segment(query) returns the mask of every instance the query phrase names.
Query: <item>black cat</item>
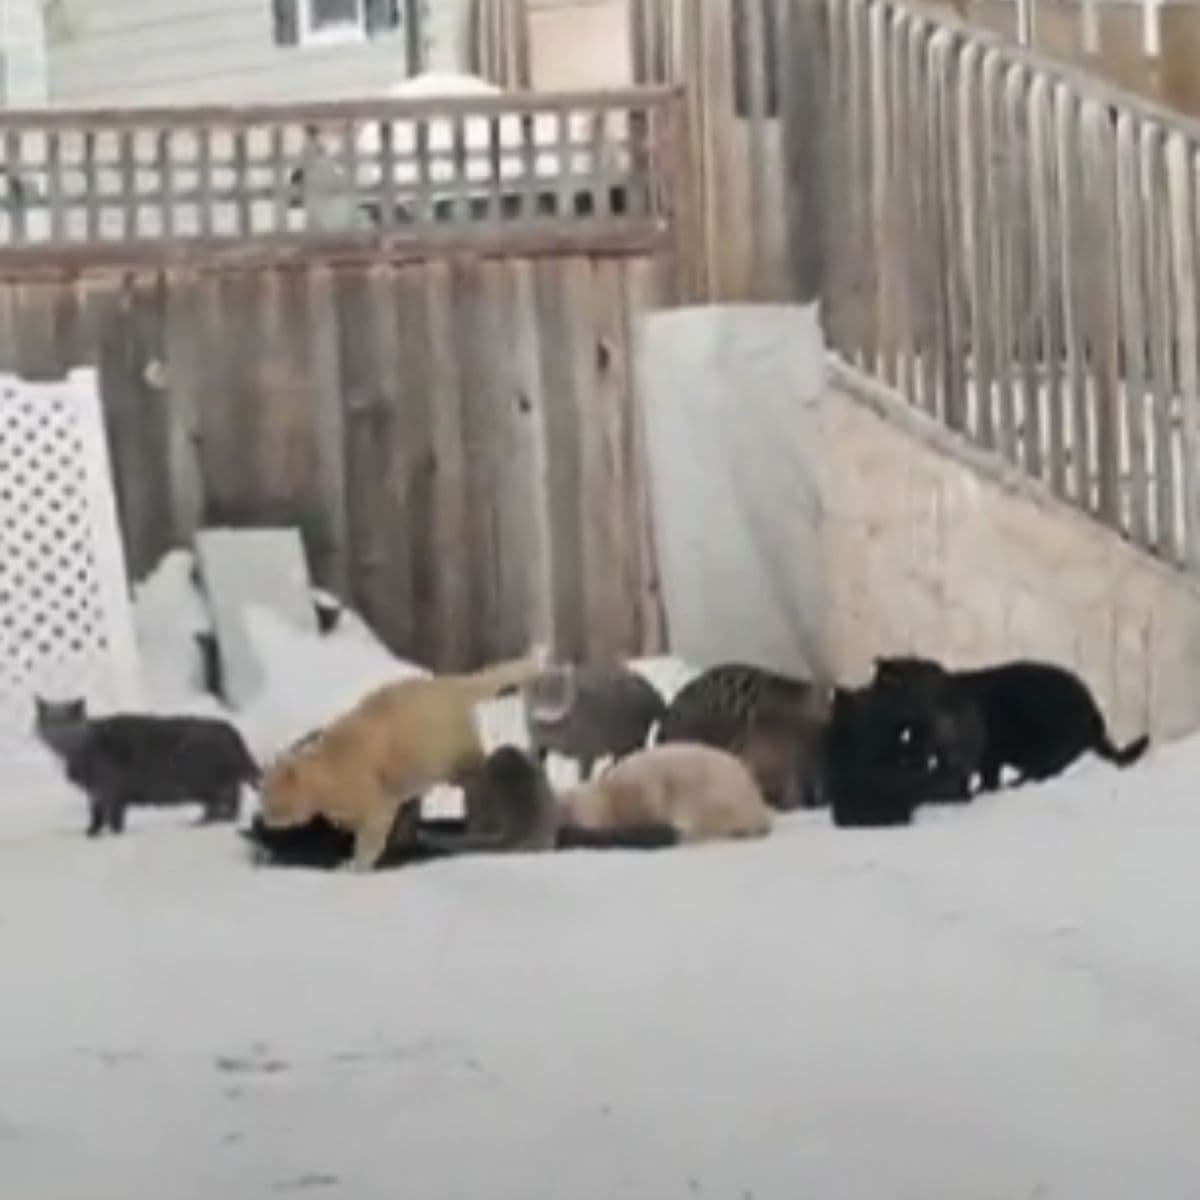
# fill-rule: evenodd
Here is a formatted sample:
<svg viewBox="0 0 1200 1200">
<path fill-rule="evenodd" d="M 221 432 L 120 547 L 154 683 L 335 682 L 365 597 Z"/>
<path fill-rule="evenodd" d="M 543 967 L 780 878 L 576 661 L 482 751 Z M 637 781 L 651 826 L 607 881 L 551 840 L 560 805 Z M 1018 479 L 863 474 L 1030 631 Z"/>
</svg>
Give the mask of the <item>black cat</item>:
<svg viewBox="0 0 1200 1200">
<path fill-rule="evenodd" d="M 169 806 L 190 802 L 203 803 L 206 821 L 237 819 L 242 783 L 258 784 L 259 770 L 238 731 L 226 721 L 201 717 L 163 717 L 139 714 L 125 714 L 89 719 L 84 701 L 49 702 L 36 699 L 36 734 L 64 763 L 67 777 L 88 794 L 91 817 L 87 835 L 96 837 L 106 826 L 114 833 L 123 832 L 126 808 L 132 805 Z"/>
<path fill-rule="evenodd" d="M 1086 684 L 1073 672 L 1055 665 L 1031 661 L 1017 661 L 981 669 L 949 672 L 934 660 L 912 657 L 880 658 L 876 668 L 876 684 L 905 691 L 924 707 L 928 717 L 952 745 L 934 748 L 959 754 L 962 767 L 970 757 L 976 758 L 981 790 L 998 789 L 1004 765 L 1017 771 L 1020 781 L 1041 781 L 1059 774 L 1087 750 L 1123 768 L 1139 760 L 1150 744 L 1145 735 L 1120 748 L 1111 741 L 1103 715 Z"/>
<path fill-rule="evenodd" d="M 829 797 L 833 821 L 838 827 L 877 827 L 909 824 L 918 805 L 931 797 L 930 734 L 919 700 L 899 689 L 874 685 L 859 689 L 837 689 L 834 694 L 830 723 L 826 731 L 823 764 L 825 789 Z"/>
<path fill-rule="evenodd" d="M 334 870 L 350 863 L 354 852 L 354 835 L 338 827 L 319 814 L 301 825 L 289 827 L 271 827 L 256 813 L 249 827 L 238 831 L 251 848 L 253 860 L 258 864 L 282 867 Z M 376 864 L 376 869 L 388 869 L 446 856 L 451 852 L 405 838 L 393 838 Z M 418 826 L 419 832 L 433 835 L 430 840 L 464 837 L 468 832 L 465 820 L 452 818 L 422 819 Z"/>
</svg>

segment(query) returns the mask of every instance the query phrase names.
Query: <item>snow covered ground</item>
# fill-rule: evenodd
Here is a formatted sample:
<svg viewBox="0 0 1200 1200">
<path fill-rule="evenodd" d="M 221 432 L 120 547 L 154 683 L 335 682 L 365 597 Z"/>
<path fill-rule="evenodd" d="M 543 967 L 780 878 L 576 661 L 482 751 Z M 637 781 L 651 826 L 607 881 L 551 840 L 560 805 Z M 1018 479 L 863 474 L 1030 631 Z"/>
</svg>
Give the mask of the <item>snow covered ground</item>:
<svg viewBox="0 0 1200 1200">
<path fill-rule="evenodd" d="M 1088 762 L 1055 784 L 922 815 L 908 831 L 836 832 L 822 814 L 786 817 L 767 841 L 644 854 L 582 853 L 440 863 L 366 877 L 253 868 L 229 828 L 195 828 L 192 814 L 132 814 L 125 837 L 85 840 L 83 807 L 36 748 L 12 751 L 0 767 L 0 1195 L 18 1200 L 238 1200 L 279 1195 L 345 1198 L 638 1200 L 1009 1200 L 1169 1200 L 1200 1195 L 1200 874 L 1199 741 L 1159 750 L 1125 774 Z M 253 715 L 260 749 L 319 714 L 301 709 L 296 680 L 315 665 L 293 651 L 272 669 L 274 699 Z M 330 662 L 349 663 L 340 684 L 383 665 L 353 621 L 321 654 L 328 700 Z M 185 676 L 161 667 L 154 678 L 185 693 Z"/>
</svg>

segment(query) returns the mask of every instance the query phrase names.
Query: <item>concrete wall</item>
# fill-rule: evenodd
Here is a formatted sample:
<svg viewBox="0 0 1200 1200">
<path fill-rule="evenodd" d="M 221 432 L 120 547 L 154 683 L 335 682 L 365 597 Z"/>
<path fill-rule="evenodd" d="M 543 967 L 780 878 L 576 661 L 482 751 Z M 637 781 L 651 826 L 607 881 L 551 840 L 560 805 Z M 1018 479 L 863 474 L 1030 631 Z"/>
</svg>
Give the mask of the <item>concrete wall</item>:
<svg viewBox="0 0 1200 1200">
<path fill-rule="evenodd" d="M 1128 737 L 1147 728 L 1159 739 L 1200 729 L 1200 590 L 998 462 L 963 443 L 893 396 L 841 369 L 833 375 L 825 400 L 826 490 L 825 547 L 830 609 L 828 650 L 839 680 L 858 681 L 869 675 L 873 655 L 885 652 L 926 652 L 959 667 L 1019 656 L 1039 657 L 1074 667 L 1092 685 L 1118 736 Z"/>
<path fill-rule="evenodd" d="M 61 106 L 278 101 L 358 97 L 375 93 L 407 76 L 404 34 L 397 30 L 345 44 L 278 46 L 274 43 L 271 0 L 57 0 L 52 19 L 47 23 L 50 102 Z M 432 0 L 428 25 L 428 65 L 434 69 L 461 69 L 466 0 Z"/>
</svg>

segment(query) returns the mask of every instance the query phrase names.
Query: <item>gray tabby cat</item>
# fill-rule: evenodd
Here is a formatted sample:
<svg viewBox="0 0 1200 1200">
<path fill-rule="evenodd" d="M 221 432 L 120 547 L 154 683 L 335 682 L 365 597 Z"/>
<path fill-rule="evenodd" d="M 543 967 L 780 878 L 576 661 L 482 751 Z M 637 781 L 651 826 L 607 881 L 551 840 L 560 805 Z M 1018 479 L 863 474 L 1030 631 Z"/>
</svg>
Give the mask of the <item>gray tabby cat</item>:
<svg viewBox="0 0 1200 1200">
<path fill-rule="evenodd" d="M 84 700 L 50 702 L 37 698 L 35 732 L 63 763 L 69 780 L 88 794 L 91 816 L 87 834 L 95 837 L 106 827 L 115 834 L 124 830 L 126 808 L 133 805 L 170 806 L 196 801 L 204 805 L 206 821 L 237 819 L 242 783 L 257 784 L 260 772 L 236 728 L 224 720 L 200 717 L 165 717 L 142 714 L 123 714 L 89 719 Z"/>
</svg>

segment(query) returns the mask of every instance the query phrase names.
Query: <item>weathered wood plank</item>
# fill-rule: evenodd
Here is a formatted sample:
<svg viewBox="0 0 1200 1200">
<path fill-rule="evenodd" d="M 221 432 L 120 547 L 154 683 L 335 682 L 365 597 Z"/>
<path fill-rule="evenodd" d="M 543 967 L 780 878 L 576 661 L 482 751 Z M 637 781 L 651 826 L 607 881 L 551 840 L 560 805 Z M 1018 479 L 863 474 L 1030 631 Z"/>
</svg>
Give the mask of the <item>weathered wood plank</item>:
<svg viewBox="0 0 1200 1200">
<path fill-rule="evenodd" d="M 303 313 L 291 335 L 307 381 L 308 412 L 307 423 L 312 432 L 314 461 L 311 487 L 314 509 L 320 514 L 319 539 L 309 542 L 310 571 L 315 582 L 342 597 L 351 595 L 350 543 L 346 477 L 345 422 L 342 399 L 335 278 L 327 264 L 316 263 L 293 277 L 302 294 L 297 302 L 303 304 Z"/>
<path fill-rule="evenodd" d="M 1082 268 L 1087 249 L 1082 218 L 1081 169 L 1079 161 L 1079 127 L 1077 98 L 1064 85 L 1055 88 L 1055 119 L 1056 157 L 1062 225 L 1061 249 L 1063 322 L 1065 333 L 1065 369 L 1070 418 L 1069 433 L 1064 449 L 1069 465 L 1070 493 L 1076 504 L 1085 509 L 1092 508 L 1090 480 L 1090 417 L 1086 376 L 1087 364 L 1083 325 L 1087 300 Z"/>
<path fill-rule="evenodd" d="M 661 298 L 661 291 L 651 263 L 643 262 L 628 263 L 625 272 L 624 341 L 630 360 L 630 384 L 627 394 L 624 455 L 631 484 L 631 500 L 637 536 L 638 626 L 637 650 L 645 654 L 663 652 L 668 644 L 666 622 L 652 518 L 649 484 L 649 462 L 645 436 L 644 411 L 637 383 L 638 325 L 640 318 L 657 307 Z"/>
<path fill-rule="evenodd" d="M 968 42 L 960 58 L 959 89 L 959 138 L 964 150 L 961 164 L 965 227 L 964 239 L 968 249 L 968 273 L 971 325 L 972 402 L 969 428 L 972 436 L 984 449 L 994 446 L 994 428 L 990 401 L 993 377 L 993 348 L 989 317 L 992 275 L 987 213 L 985 209 L 987 173 L 983 144 L 984 108 L 982 90 L 982 50 Z"/>
<path fill-rule="evenodd" d="M 517 323 L 516 291 L 510 263 L 494 261 L 482 264 L 482 293 L 486 307 L 482 327 L 476 332 L 481 359 L 489 364 L 490 380 L 486 418 L 486 452 L 492 491 L 491 526 L 495 598 L 494 643 L 496 656 L 520 653 L 532 641 L 531 614 L 536 606 L 538 531 L 535 482 L 536 464 L 530 417 L 530 383 L 522 376 L 523 363 L 516 358 L 521 336 Z"/>
<path fill-rule="evenodd" d="M 1196 273 L 1197 268 L 1195 152 L 1187 139 L 1175 131 L 1167 136 L 1166 153 L 1171 242 L 1171 271 L 1175 304 L 1175 345 L 1178 358 L 1178 401 L 1181 411 L 1184 512 L 1184 543 L 1185 563 L 1193 570 L 1200 566 L 1200 403 L 1200 341 L 1196 324 L 1199 318 Z"/>
<path fill-rule="evenodd" d="M 1032 193 L 1032 124 L 1035 119 L 1031 101 L 1031 82 L 1024 66 L 1012 66 L 1006 74 L 1004 96 L 1006 136 L 1011 148 L 1011 166 L 1008 202 L 1014 215 L 1014 227 L 1011 248 L 1011 299 L 1014 325 L 1016 448 L 1017 459 L 1026 472 L 1036 478 L 1042 474 L 1042 397 L 1037 361 L 1037 341 L 1038 311 L 1036 298 L 1037 236 L 1029 204 Z"/>
<path fill-rule="evenodd" d="M 1123 528 L 1120 481 L 1121 469 L 1121 414 L 1119 340 L 1116 185 L 1112 124 L 1107 108 L 1089 101 L 1083 107 L 1081 124 L 1086 204 L 1088 208 L 1087 238 L 1088 252 L 1082 267 L 1087 276 L 1088 304 L 1085 315 L 1093 376 L 1092 399 L 1097 477 L 1097 510 L 1101 520 L 1118 530 Z"/>
<path fill-rule="evenodd" d="M 550 400 L 544 388 L 535 274 L 531 262 L 519 260 L 511 263 L 512 306 L 511 311 L 514 342 L 514 363 L 518 390 L 516 412 L 526 446 L 529 495 L 534 527 L 530 542 L 531 559 L 528 567 L 531 596 L 529 623 L 531 637 L 551 648 L 558 644 L 555 606 L 550 466 L 552 448 L 549 444 L 546 407 Z"/>
<path fill-rule="evenodd" d="M 346 269 L 335 276 L 340 393 L 344 443 L 346 502 L 349 562 L 355 604 L 369 622 L 390 641 L 403 633 L 395 602 L 394 560 L 387 545 L 392 516 L 386 490 L 389 467 L 390 412 L 386 394 L 387 345 L 377 332 L 377 322 L 387 322 L 388 313 L 378 313 L 383 288 L 373 285 L 370 271 Z"/>
<path fill-rule="evenodd" d="M 1171 231 L 1166 190 L 1166 169 L 1162 129 L 1149 122 L 1140 130 L 1141 188 L 1145 206 L 1143 215 L 1147 231 L 1147 297 L 1149 308 L 1149 366 L 1154 489 L 1155 545 L 1160 556 L 1182 562 L 1183 554 L 1176 517 L 1180 499 L 1180 482 L 1177 477 L 1173 421 L 1176 391 L 1173 348 Z"/>
<path fill-rule="evenodd" d="M 1144 198 L 1140 189 L 1138 128 L 1132 114 L 1124 112 L 1118 116 L 1116 138 L 1117 234 L 1120 251 L 1120 277 L 1121 375 L 1124 383 L 1123 424 L 1128 456 L 1129 531 L 1134 541 L 1143 546 L 1150 546 L 1148 500 L 1148 471 L 1146 436 L 1146 363 L 1147 333 L 1145 299 L 1147 226 L 1143 219 Z"/>
<path fill-rule="evenodd" d="M 470 549 L 470 641 L 472 657 L 481 662 L 499 652 L 496 634 L 501 612 L 495 479 L 492 447 L 495 425 L 493 417 L 497 393 L 494 354 L 501 341 L 498 312 L 487 291 L 481 262 L 465 256 L 452 263 L 455 353 L 459 356 L 462 375 L 462 434 L 465 454 L 467 501 L 467 525 Z"/>
<path fill-rule="evenodd" d="M 576 395 L 576 375 L 572 368 L 577 352 L 571 340 L 575 325 L 567 310 L 569 260 L 543 261 L 534 264 L 534 287 L 541 351 L 541 379 L 546 398 L 545 417 L 551 534 L 551 558 L 554 587 L 555 654 L 579 660 L 587 653 L 583 553 L 580 534 L 583 519 L 580 482 L 583 466 L 580 452 L 579 407 Z"/>
<path fill-rule="evenodd" d="M 438 663 L 445 668 L 462 668 L 471 664 L 472 644 L 470 629 L 472 606 L 466 453 L 464 443 L 463 393 L 465 382 L 456 348 L 451 272 L 447 262 L 434 260 L 428 264 L 425 281 L 428 328 L 428 363 L 429 399 L 433 423 L 433 496 L 437 551 L 435 563 L 440 624 L 435 644 Z"/>
<path fill-rule="evenodd" d="M 429 664 L 441 627 L 438 591 L 440 574 L 461 570 L 459 563 L 450 556 L 455 548 L 438 544 L 435 495 L 437 465 L 433 410 L 429 399 L 437 384 L 430 377 L 430 328 L 425 270 L 418 266 L 406 266 L 383 273 L 373 286 L 386 286 L 390 294 L 375 313 L 377 342 L 384 348 L 383 360 L 389 372 L 383 387 L 389 414 L 385 427 L 388 442 L 385 487 L 390 513 L 383 535 L 394 563 L 390 571 L 398 580 L 394 626 L 397 647 L 409 658 Z"/>
<path fill-rule="evenodd" d="M 1016 421 L 1013 387 L 1013 326 L 1011 262 L 1014 214 L 1006 201 L 1011 192 L 1009 181 L 1013 148 L 1005 133 L 1003 91 L 1006 64 L 1000 52 L 992 51 L 985 55 L 982 69 L 984 152 L 986 171 L 987 231 L 990 250 L 990 333 L 992 341 L 992 363 L 995 375 L 995 401 L 991 395 L 981 397 L 987 411 L 994 413 L 995 443 L 1000 453 L 1011 462 L 1016 460 Z"/>
<path fill-rule="evenodd" d="M 949 428 L 958 431 L 966 430 L 968 409 L 967 351 L 969 332 L 969 317 L 965 275 L 968 256 L 963 230 L 963 206 L 961 196 L 963 150 L 953 91 L 955 68 L 955 43 L 949 35 L 938 35 L 934 48 L 935 94 L 939 115 L 939 138 L 943 160 L 939 167 L 940 191 L 938 206 L 942 223 L 941 231 L 945 294 L 945 329 L 946 343 L 943 364 L 943 416 Z"/>
<path fill-rule="evenodd" d="M 1029 200 L 1032 214 L 1034 249 L 1032 262 L 1034 275 L 1033 301 L 1037 309 L 1041 373 L 1045 383 L 1045 431 L 1036 438 L 1039 458 L 1037 474 L 1046 476 L 1052 490 L 1059 496 L 1065 495 L 1065 477 L 1062 366 L 1064 350 L 1060 278 L 1061 259 L 1059 210 L 1056 204 L 1058 189 L 1054 144 L 1054 121 L 1050 81 L 1044 73 L 1038 73 L 1033 80 L 1029 94 L 1029 130 L 1031 167 Z"/>
<path fill-rule="evenodd" d="M 167 472 L 172 542 L 177 545 L 189 546 L 194 535 L 204 524 L 204 481 L 199 451 L 200 433 L 197 409 L 206 399 L 209 375 L 208 346 L 200 331 L 203 321 L 202 302 L 198 274 L 192 270 L 167 272 L 165 280 L 164 345 L 164 388 L 162 400 L 166 410 Z"/>
</svg>

